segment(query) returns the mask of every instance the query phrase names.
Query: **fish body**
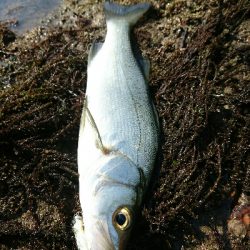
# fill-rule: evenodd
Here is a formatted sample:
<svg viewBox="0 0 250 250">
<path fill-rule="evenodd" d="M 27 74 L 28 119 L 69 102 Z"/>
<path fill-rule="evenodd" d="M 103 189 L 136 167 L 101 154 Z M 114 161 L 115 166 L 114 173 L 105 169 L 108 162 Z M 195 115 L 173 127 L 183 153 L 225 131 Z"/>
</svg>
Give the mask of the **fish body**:
<svg viewBox="0 0 250 250">
<path fill-rule="evenodd" d="M 134 55 L 130 39 L 131 26 L 149 9 L 150 4 L 139 4 L 131 6 L 123 6 L 106 1 L 104 7 L 107 23 L 107 32 L 104 44 L 97 43 L 93 44 L 89 54 L 87 74 L 88 74 L 86 94 L 80 126 L 78 149 L 78 165 L 80 190 L 79 192 L 83 218 L 76 216 L 74 228 L 78 249 L 98 250 L 124 249 L 135 218 L 136 211 L 140 206 L 142 198 L 148 184 L 153 167 L 158 146 L 158 126 L 156 113 L 148 92 L 147 82 L 149 67 L 147 60 L 141 58 L 140 63 Z"/>
</svg>

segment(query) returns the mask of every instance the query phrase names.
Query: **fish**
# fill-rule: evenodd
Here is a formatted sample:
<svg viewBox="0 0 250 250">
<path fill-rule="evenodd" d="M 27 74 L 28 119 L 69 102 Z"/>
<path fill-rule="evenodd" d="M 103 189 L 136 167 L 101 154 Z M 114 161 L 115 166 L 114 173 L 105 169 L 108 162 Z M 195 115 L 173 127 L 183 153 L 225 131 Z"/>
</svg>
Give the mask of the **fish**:
<svg viewBox="0 0 250 250">
<path fill-rule="evenodd" d="M 131 33 L 134 25 L 150 7 L 150 3 L 141 3 L 134 5 L 121 5 L 108 1 L 103 4 L 106 18 L 107 31 L 104 43 L 94 42 L 89 52 L 87 72 L 87 85 L 80 124 L 78 147 L 79 194 L 82 216 L 76 214 L 73 228 L 78 248 L 82 250 L 116 250 L 126 249 L 130 234 L 136 219 L 136 215 L 139 210 L 153 170 L 157 153 L 159 141 L 159 127 L 158 116 L 150 94 L 148 85 L 149 75 L 149 60 L 138 55 L 131 41 Z"/>
</svg>

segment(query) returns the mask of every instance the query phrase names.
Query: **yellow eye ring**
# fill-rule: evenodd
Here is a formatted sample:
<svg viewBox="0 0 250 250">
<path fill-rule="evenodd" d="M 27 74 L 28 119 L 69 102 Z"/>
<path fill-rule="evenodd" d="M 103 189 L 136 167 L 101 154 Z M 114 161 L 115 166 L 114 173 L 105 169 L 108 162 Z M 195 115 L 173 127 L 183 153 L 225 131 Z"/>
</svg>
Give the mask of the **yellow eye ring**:
<svg viewBox="0 0 250 250">
<path fill-rule="evenodd" d="M 132 223 L 132 214 L 130 210 L 126 207 L 120 207 L 114 212 L 113 217 L 113 225 L 114 225 L 116 229 L 123 231 L 129 229 Z"/>
</svg>

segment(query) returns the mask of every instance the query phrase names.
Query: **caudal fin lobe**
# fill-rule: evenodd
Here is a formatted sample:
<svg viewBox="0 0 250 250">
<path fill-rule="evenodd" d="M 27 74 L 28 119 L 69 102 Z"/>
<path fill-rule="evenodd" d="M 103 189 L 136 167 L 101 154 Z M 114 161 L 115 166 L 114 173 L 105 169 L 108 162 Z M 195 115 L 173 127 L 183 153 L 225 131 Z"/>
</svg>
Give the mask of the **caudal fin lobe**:
<svg viewBox="0 0 250 250">
<path fill-rule="evenodd" d="M 128 6 L 121 5 L 111 2 L 105 2 L 104 5 L 104 10 L 106 17 L 107 21 L 114 19 L 118 19 L 128 23 L 129 25 L 133 25 L 142 17 L 145 12 L 147 12 L 151 5 L 148 3 L 141 3 L 134 5 L 126 5 Z"/>
</svg>

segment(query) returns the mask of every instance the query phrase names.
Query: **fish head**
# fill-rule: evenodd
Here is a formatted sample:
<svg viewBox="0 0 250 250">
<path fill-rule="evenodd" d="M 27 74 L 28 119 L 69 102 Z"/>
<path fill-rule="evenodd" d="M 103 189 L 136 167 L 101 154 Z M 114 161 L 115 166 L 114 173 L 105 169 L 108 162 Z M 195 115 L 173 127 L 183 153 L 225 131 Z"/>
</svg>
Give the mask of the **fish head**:
<svg viewBox="0 0 250 250">
<path fill-rule="evenodd" d="M 134 214 L 135 214 L 133 201 L 129 197 L 137 195 L 133 191 L 120 188 L 116 186 L 114 187 L 106 186 L 101 189 L 97 197 L 91 201 L 96 204 L 95 208 L 92 207 L 91 211 L 84 216 L 84 230 L 86 235 L 86 239 L 88 243 L 89 249 L 94 250 L 99 250 L 103 249 L 108 250 L 120 250 L 125 249 L 132 227 L 134 223 Z"/>
<path fill-rule="evenodd" d="M 84 229 L 86 245 L 88 245 L 87 249 L 96 250 L 122 250 L 126 248 L 127 243 L 132 227 L 134 223 L 138 200 L 138 191 L 136 187 L 140 177 L 135 166 L 131 166 L 132 163 L 122 158 L 116 158 L 108 161 L 100 167 L 95 175 L 89 179 L 89 184 L 92 188 L 85 192 L 82 203 Z"/>
</svg>

